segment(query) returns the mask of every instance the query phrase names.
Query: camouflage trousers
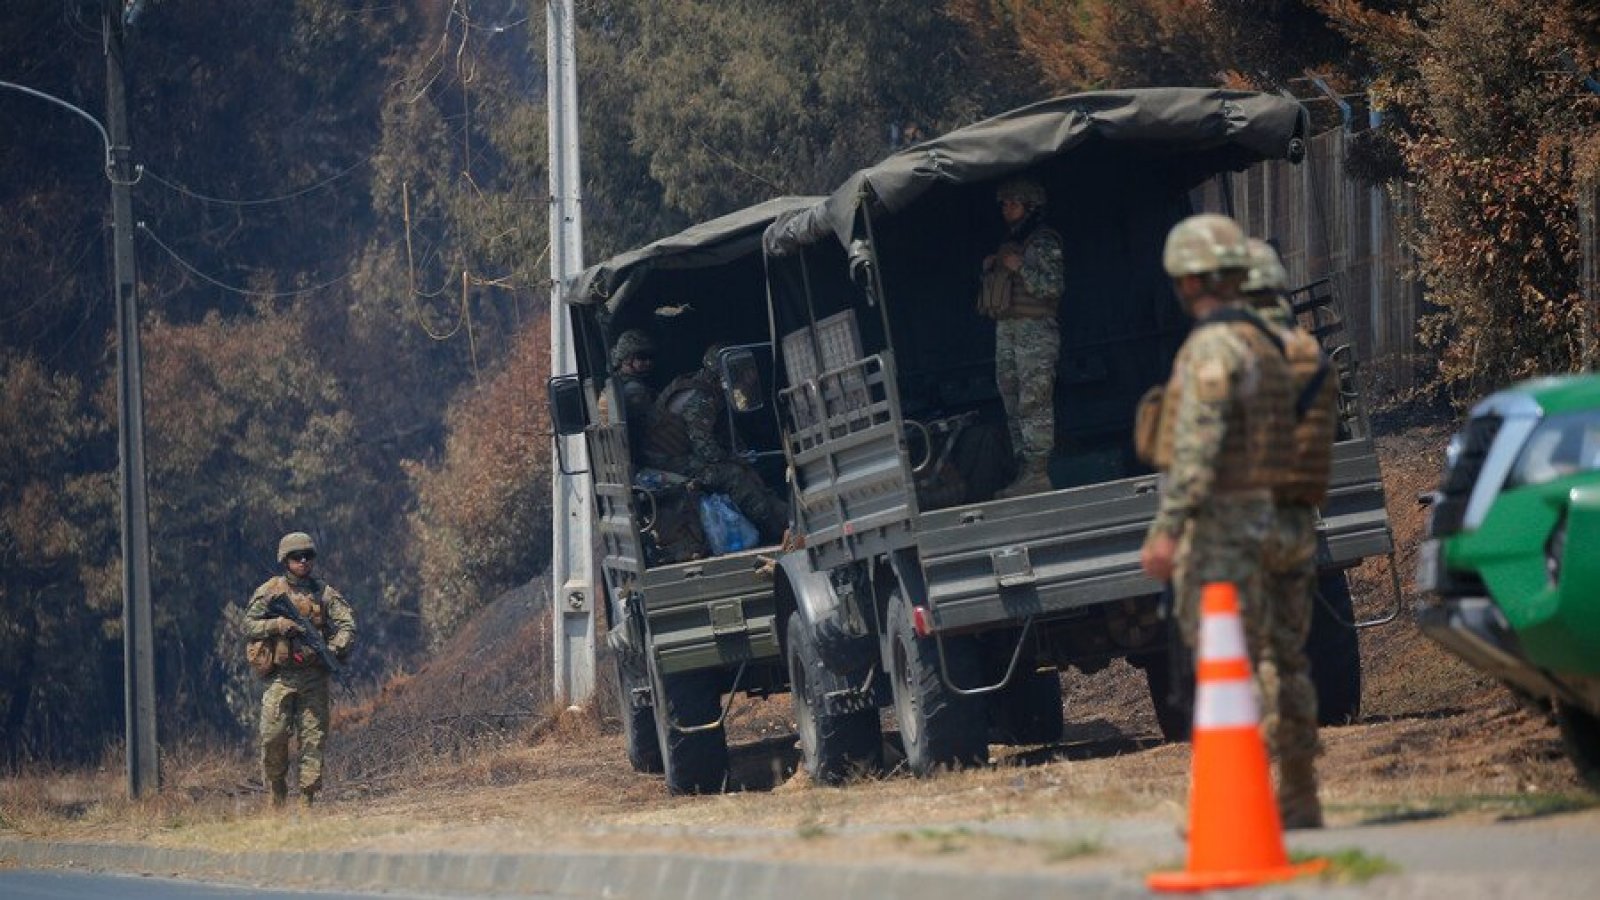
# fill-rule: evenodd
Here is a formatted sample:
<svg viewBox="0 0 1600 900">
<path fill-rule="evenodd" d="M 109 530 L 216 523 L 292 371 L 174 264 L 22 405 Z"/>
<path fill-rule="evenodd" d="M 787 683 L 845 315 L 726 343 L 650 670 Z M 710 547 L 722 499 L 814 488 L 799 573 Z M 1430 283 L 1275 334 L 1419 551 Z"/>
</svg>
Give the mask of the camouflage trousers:
<svg viewBox="0 0 1600 900">
<path fill-rule="evenodd" d="M 787 505 L 769 489 L 756 471 L 749 465 L 739 461 L 730 460 L 712 464 L 701 469 L 693 477 L 708 492 L 726 494 L 743 515 L 755 525 L 765 545 L 780 541 L 788 521 Z"/>
<path fill-rule="evenodd" d="M 1047 458 L 1053 450 L 1055 429 L 1053 397 L 1060 338 L 1056 318 L 1003 319 L 996 322 L 996 384 L 1006 412 L 1013 452 L 1025 460 Z"/>
<path fill-rule="evenodd" d="M 261 761 L 265 783 L 269 786 L 286 778 L 288 769 L 288 744 L 291 733 L 297 733 L 300 747 L 299 766 L 299 788 L 304 793 L 314 793 L 321 787 L 323 778 L 323 751 L 330 720 L 330 675 L 319 667 L 281 669 L 270 677 L 263 697 L 260 721 Z"/>
<path fill-rule="evenodd" d="M 1316 580 L 1316 510 L 1311 506 L 1296 504 L 1278 506 L 1263 551 L 1263 593 L 1266 601 L 1259 614 L 1245 616 L 1247 640 L 1254 658 L 1256 678 L 1262 697 L 1264 736 L 1279 766 L 1278 802 L 1286 822 L 1321 818 L 1314 762 L 1320 750 L 1317 719 L 1317 700 L 1304 647 L 1310 630 Z"/>
<path fill-rule="evenodd" d="M 1273 505 L 1264 494 L 1257 496 L 1213 497 L 1184 525 L 1176 550 L 1173 579 L 1176 615 L 1186 647 L 1194 650 L 1198 639 L 1201 591 L 1207 583 L 1226 582 L 1234 585 L 1238 594 L 1241 617 L 1245 619 L 1262 608 L 1262 556 L 1264 545 L 1273 526 Z"/>
</svg>

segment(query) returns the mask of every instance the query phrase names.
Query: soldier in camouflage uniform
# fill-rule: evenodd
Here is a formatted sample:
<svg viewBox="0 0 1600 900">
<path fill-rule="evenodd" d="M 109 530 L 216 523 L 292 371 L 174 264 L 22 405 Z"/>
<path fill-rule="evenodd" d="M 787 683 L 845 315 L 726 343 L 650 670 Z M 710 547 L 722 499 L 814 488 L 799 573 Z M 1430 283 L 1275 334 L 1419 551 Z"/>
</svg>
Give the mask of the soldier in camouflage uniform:
<svg viewBox="0 0 1600 900">
<path fill-rule="evenodd" d="M 353 647 L 357 628 L 351 607 L 336 589 L 311 575 L 316 549 L 309 534 L 298 532 L 285 535 L 279 542 L 278 559 L 285 571 L 262 584 L 254 591 L 246 610 L 246 637 L 250 642 L 262 642 L 274 663 L 267 677 L 260 719 L 261 763 L 273 808 L 283 807 L 287 797 L 288 743 L 291 732 L 297 733 L 300 747 L 299 784 L 302 807 L 310 807 L 322 785 L 324 744 L 330 722 L 330 673 L 319 656 L 297 639 L 301 631 L 290 618 L 270 615 L 266 607 L 277 595 L 286 595 L 310 623 L 319 628 L 328 648 L 342 661 Z"/>
<path fill-rule="evenodd" d="M 663 390 L 657 402 L 657 417 L 650 437 L 649 456 L 659 468 L 688 475 L 708 491 L 727 494 L 739 511 L 756 526 L 764 543 L 778 543 L 787 525 L 787 506 L 768 488 L 751 465 L 732 451 L 733 441 L 726 413 L 726 401 L 717 369 L 720 345 L 713 345 L 705 352 L 700 369 L 677 378 Z"/>
<path fill-rule="evenodd" d="M 647 435 L 655 414 L 656 394 L 647 381 L 654 364 L 655 346 L 653 339 L 645 332 L 631 328 L 620 335 L 611 350 L 612 371 L 617 383 L 617 393 L 621 400 L 627 425 L 629 447 L 636 466 L 643 462 L 643 449 L 647 443 Z"/>
<path fill-rule="evenodd" d="M 995 192 L 1008 233 L 1007 239 L 984 263 L 983 289 L 978 306 L 979 313 L 996 320 L 996 384 L 1006 411 L 1013 450 L 1020 466 L 1016 479 L 996 494 L 1000 499 L 1051 490 L 1047 464 L 1055 446 L 1054 387 L 1059 350 L 1058 308 L 1065 281 L 1063 243 L 1059 234 L 1041 222 L 1047 197 L 1040 183 L 1028 178 L 1015 178 L 1002 183 Z"/>
<path fill-rule="evenodd" d="M 1278 803 L 1285 828 L 1316 828 L 1323 824 L 1314 762 L 1320 748 L 1317 732 L 1317 700 L 1304 647 L 1310 630 L 1316 582 L 1317 510 L 1328 490 L 1336 415 L 1336 381 L 1315 337 L 1299 326 L 1283 293 L 1288 277 L 1275 250 L 1263 240 L 1249 240 L 1251 268 L 1241 290 L 1261 316 L 1280 331 L 1295 391 L 1294 458 L 1288 478 L 1274 490 L 1275 520 L 1265 543 L 1263 593 L 1266 599 L 1265 633 L 1251 637 L 1252 643 L 1271 648 L 1257 659 L 1257 677 L 1263 697 L 1263 730 L 1279 766 Z"/>
<path fill-rule="evenodd" d="M 1205 584 L 1224 581 L 1235 585 L 1256 673 L 1271 671 L 1272 642 L 1263 639 L 1269 618 L 1261 588 L 1261 562 L 1264 545 L 1274 526 L 1273 488 L 1283 480 L 1292 451 L 1288 434 L 1292 410 L 1290 375 L 1273 331 L 1243 303 L 1238 292 L 1250 266 L 1246 238 L 1239 226 L 1225 216 L 1199 215 L 1181 221 L 1168 235 L 1163 261 L 1185 311 L 1197 321 L 1175 360 L 1161 410 L 1159 444 L 1153 456 L 1164 469 L 1160 505 L 1140 556 L 1144 571 L 1157 581 L 1173 581 L 1178 622 L 1185 644 L 1193 650 L 1198 638 L 1200 592 Z"/>
</svg>

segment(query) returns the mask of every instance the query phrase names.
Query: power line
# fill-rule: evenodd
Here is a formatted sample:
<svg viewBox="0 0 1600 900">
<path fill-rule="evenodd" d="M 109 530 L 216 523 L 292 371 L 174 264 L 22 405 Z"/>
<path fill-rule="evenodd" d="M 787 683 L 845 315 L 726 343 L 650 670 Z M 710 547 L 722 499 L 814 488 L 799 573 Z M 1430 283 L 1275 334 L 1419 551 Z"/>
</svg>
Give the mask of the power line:
<svg viewBox="0 0 1600 900">
<path fill-rule="evenodd" d="M 233 199 L 210 196 L 195 191 L 175 182 L 163 178 L 140 165 L 139 171 L 153 180 L 174 191 L 204 202 L 222 205 L 243 207 L 267 205 L 288 201 L 324 188 L 345 177 L 357 169 L 372 162 L 371 158 L 365 158 L 321 181 L 282 195 L 269 197 L 246 199 Z"/>
<path fill-rule="evenodd" d="M 242 288 L 225 283 L 195 267 L 162 241 L 142 221 L 135 226 L 147 237 L 183 268 L 196 277 L 218 288 L 241 295 L 271 298 L 280 298 L 297 296 L 322 290 L 347 280 L 353 275 L 353 271 L 319 284 L 288 291 L 265 291 Z"/>
</svg>

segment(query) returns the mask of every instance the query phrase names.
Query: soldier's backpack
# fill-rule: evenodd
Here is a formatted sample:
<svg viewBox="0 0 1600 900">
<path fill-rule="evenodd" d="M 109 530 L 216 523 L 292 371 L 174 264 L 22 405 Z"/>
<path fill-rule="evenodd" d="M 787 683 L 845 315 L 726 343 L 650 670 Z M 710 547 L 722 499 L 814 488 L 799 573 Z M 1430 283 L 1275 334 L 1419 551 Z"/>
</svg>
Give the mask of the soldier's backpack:
<svg viewBox="0 0 1600 900">
<path fill-rule="evenodd" d="M 1163 471 L 1171 462 L 1162 455 L 1161 439 L 1164 432 L 1162 421 L 1167 389 L 1166 382 L 1151 387 L 1141 396 L 1136 409 L 1134 435 L 1136 456 L 1141 462 Z"/>
</svg>

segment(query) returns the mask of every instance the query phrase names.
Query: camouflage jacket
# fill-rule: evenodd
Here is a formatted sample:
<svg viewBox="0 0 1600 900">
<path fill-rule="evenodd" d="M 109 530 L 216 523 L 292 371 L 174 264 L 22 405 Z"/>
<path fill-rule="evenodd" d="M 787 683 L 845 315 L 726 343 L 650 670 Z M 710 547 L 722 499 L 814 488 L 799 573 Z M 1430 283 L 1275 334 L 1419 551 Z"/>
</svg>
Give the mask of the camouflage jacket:
<svg viewBox="0 0 1600 900">
<path fill-rule="evenodd" d="M 287 593 L 301 610 L 312 609 L 308 617 L 314 624 L 319 624 L 328 648 L 341 656 L 353 647 L 358 631 L 352 607 L 335 588 L 314 577 L 302 580 L 290 575 L 278 575 L 268 580 L 254 590 L 246 610 L 245 634 L 247 640 L 265 640 L 276 636 L 270 624 L 276 616 L 267 611 L 268 602 L 279 593 Z M 305 665 L 317 664 L 315 654 L 301 653 Z"/>
<path fill-rule="evenodd" d="M 724 436 L 726 432 L 725 401 L 720 385 L 715 374 L 703 369 L 674 380 L 662 393 L 658 401 L 658 409 L 665 413 L 677 416 L 684 426 L 690 446 L 688 467 L 691 474 L 735 458 Z"/>
<path fill-rule="evenodd" d="M 655 393 L 643 379 L 634 375 L 618 374 L 617 379 L 617 392 L 622 402 L 627 429 L 630 450 L 637 458 L 641 458 L 647 442 L 647 436 L 655 415 Z"/>
<path fill-rule="evenodd" d="M 1022 242 L 1021 254 L 1022 262 L 1020 269 L 1014 273 L 1014 282 L 1024 293 L 1023 303 L 1039 306 L 1056 307 L 1065 288 L 1065 270 L 1063 241 L 1059 234 L 1051 228 L 1041 226 L 1033 229 Z"/>
<path fill-rule="evenodd" d="M 1259 345 L 1253 327 L 1208 327 L 1202 322 L 1190 333 L 1174 362 L 1163 424 L 1171 429 L 1172 456 L 1162 487 L 1159 511 L 1150 531 L 1177 536 L 1183 524 L 1213 497 L 1221 481 L 1236 487 L 1258 485 L 1269 489 L 1281 481 L 1291 450 L 1289 430 L 1293 420 L 1289 373 L 1280 351 Z M 1259 443 L 1264 435 L 1271 447 L 1252 447 L 1234 459 L 1225 459 L 1224 446 Z M 1237 467 L 1259 458 L 1256 472 L 1222 472 L 1225 466 Z M 1229 308 L 1242 311 L 1241 304 Z"/>
</svg>

